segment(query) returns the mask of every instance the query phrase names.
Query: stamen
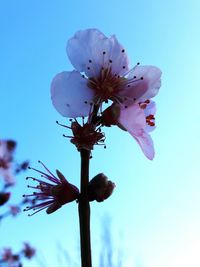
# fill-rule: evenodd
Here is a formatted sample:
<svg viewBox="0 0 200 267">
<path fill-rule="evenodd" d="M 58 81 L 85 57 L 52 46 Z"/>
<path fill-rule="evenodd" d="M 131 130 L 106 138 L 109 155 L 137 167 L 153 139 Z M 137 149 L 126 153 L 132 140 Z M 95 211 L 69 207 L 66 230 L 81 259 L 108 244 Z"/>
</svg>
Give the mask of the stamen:
<svg viewBox="0 0 200 267">
<path fill-rule="evenodd" d="M 60 181 L 54 176 L 55 175 L 51 176 L 41 171 L 31 167 L 28 167 L 28 168 L 37 172 L 43 174 L 45 178 L 53 182 L 57 183 Z M 49 172 L 50 174 L 52 173 L 50 172 Z M 47 168 L 46 170 L 48 170 Z"/>
<path fill-rule="evenodd" d="M 105 57 L 106 51 L 103 51 L 102 64 L 103 68 L 101 69 L 104 70 L 105 64 Z"/>
<path fill-rule="evenodd" d="M 125 78 L 129 73 L 130 73 L 134 71 L 140 64 L 139 61 L 133 68 L 127 71 L 124 75 Z M 136 77 L 135 76 L 135 78 L 136 78 Z"/>
<path fill-rule="evenodd" d="M 68 138 L 73 138 L 73 136 L 68 136 L 64 134 L 63 133 L 63 137 Z"/>
<path fill-rule="evenodd" d="M 50 206 L 50 204 L 48 205 L 44 207 L 43 207 L 35 212 L 31 214 L 28 214 L 29 217 L 32 216 L 46 208 Z"/>
<path fill-rule="evenodd" d="M 59 181 L 55 175 L 44 165 L 44 163 L 39 160 L 38 159 L 38 163 L 40 163 L 51 176 L 57 180 L 55 181 Z"/>
<path fill-rule="evenodd" d="M 143 77 L 137 78 L 137 80 L 135 75 L 133 78 L 126 80 L 125 81 L 127 85 L 132 83 L 145 79 Z"/>
<path fill-rule="evenodd" d="M 56 123 L 60 126 L 64 127 L 65 128 L 71 129 L 72 128 L 66 125 L 60 124 L 57 120 Z"/>
</svg>

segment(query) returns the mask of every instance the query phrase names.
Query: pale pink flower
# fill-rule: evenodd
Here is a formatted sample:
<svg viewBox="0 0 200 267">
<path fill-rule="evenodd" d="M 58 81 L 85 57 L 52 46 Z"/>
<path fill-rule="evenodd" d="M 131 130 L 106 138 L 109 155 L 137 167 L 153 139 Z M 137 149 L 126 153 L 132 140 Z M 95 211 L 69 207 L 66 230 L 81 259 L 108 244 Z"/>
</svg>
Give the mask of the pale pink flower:
<svg viewBox="0 0 200 267">
<path fill-rule="evenodd" d="M 34 213 L 30 215 L 32 215 L 44 209 L 46 209 L 47 214 L 49 214 L 55 211 L 60 208 L 63 205 L 78 199 L 79 195 L 79 189 L 75 186 L 67 181 L 63 174 L 58 170 L 56 170 L 57 176 L 59 177 L 57 177 L 40 161 L 39 161 L 43 166 L 47 172 L 47 173 L 41 171 L 30 167 L 28 168 L 36 171 L 41 174 L 42 177 L 48 181 L 43 181 L 43 180 L 32 177 L 27 177 L 27 179 L 31 179 L 34 181 L 38 182 L 39 184 L 35 186 L 29 186 L 27 187 L 32 188 L 39 191 L 32 192 L 34 193 L 30 195 L 22 195 L 26 198 L 27 197 L 32 197 L 34 198 L 34 202 L 40 202 L 38 205 L 37 203 L 25 208 L 24 211 L 34 210 Z"/>
<path fill-rule="evenodd" d="M 160 78 L 162 73 L 157 67 L 151 66 L 141 66 L 137 64 L 134 68 L 129 69 L 128 58 L 124 48 L 118 41 L 114 35 L 108 38 L 97 29 L 86 29 L 88 30 L 79 31 L 67 42 L 67 54 L 75 70 L 62 72 L 56 75 L 53 80 L 51 86 L 51 97 L 54 106 L 61 115 L 68 117 L 88 116 L 93 105 L 97 105 L 102 106 L 102 103 L 110 100 L 118 104 L 122 107 L 129 106 L 144 101 L 153 97 L 157 94 L 161 84 Z"/>
<path fill-rule="evenodd" d="M 155 106 L 155 102 L 148 100 L 146 101 L 131 105 L 126 108 L 120 106 L 115 104 L 110 107 L 104 111 L 103 116 L 103 121 L 106 126 L 117 125 L 122 129 L 128 131 L 132 136 L 137 141 L 146 157 L 151 160 L 154 158 L 155 150 L 154 152 L 153 140 L 149 134 L 155 127 L 155 117 L 154 117 L 156 109 Z"/>
<path fill-rule="evenodd" d="M 13 174 L 13 168 L 12 164 L 13 160 L 13 154 L 15 150 L 16 146 L 16 142 L 12 140 L 0 140 L 0 176 L 2 176 L 7 186 L 8 185 L 13 185 L 15 182 Z"/>
</svg>

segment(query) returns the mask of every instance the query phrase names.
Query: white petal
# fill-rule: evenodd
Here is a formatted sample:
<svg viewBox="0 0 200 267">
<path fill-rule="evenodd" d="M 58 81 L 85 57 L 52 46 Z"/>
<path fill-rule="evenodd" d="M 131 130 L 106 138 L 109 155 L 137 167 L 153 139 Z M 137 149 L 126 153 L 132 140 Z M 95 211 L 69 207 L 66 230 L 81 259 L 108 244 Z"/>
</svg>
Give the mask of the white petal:
<svg viewBox="0 0 200 267">
<path fill-rule="evenodd" d="M 89 103 L 93 100 L 94 93 L 87 85 L 87 79 L 83 78 L 78 71 L 73 71 L 71 72 L 62 72 L 56 75 L 53 80 L 51 86 L 51 96 L 52 102 L 57 111 L 62 115 L 66 117 L 74 117 L 72 118 L 83 116 L 88 116 L 90 109 Z M 84 104 L 86 100 L 89 104 Z"/>
<path fill-rule="evenodd" d="M 94 77 L 98 76 L 102 67 L 106 68 L 111 67 L 113 72 L 120 75 L 124 73 L 128 70 L 128 61 L 127 56 L 122 46 L 118 42 L 115 36 L 108 38 L 102 33 L 96 29 L 90 29 L 77 32 L 74 37 L 69 40 L 67 46 L 67 53 L 70 60 L 72 64 L 77 70 L 81 72 L 85 72 L 88 77 Z"/>
<path fill-rule="evenodd" d="M 122 91 L 123 95 L 127 94 L 127 96 L 134 98 L 132 99 L 136 98 L 138 103 L 139 102 L 144 101 L 153 97 L 157 94 L 159 89 L 161 85 L 161 73 L 160 69 L 154 66 L 136 66 L 129 74 L 127 78 L 130 80 L 132 79 L 133 82 L 132 82 L 130 87 Z M 133 79 L 135 75 L 136 79 Z M 143 78 L 142 80 L 139 78 Z M 137 81 L 133 81 L 135 80 L 137 80 Z"/>
</svg>

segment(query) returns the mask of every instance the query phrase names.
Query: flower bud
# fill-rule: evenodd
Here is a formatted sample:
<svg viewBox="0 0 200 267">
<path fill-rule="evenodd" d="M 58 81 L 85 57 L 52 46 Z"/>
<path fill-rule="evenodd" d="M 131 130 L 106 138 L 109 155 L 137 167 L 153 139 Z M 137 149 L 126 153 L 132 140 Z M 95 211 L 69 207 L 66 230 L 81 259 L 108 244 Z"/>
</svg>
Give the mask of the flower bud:
<svg viewBox="0 0 200 267">
<path fill-rule="evenodd" d="M 101 173 L 97 175 L 89 182 L 88 191 L 89 200 L 92 201 L 96 200 L 97 202 L 101 202 L 108 198 L 112 193 L 115 187 L 115 184 L 111 181 L 102 173 Z"/>
<path fill-rule="evenodd" d="M 116 125 L 117 124 L 117 120 L 120 114 L 120 108 L 116 105 L 113 104 L 103 111 L 102 116 L 102 124 L 105 126 L 109 127 L 113 125 Z"/>
<path fill-rule="evenodd" d="M 9 192 L 5 193 L 6 192 L 0 192 L 0 206 L 4 205 L 9 199 L 10 197 L 10 193 Z"/>
<path fill-rule="evenodd" d="M 120 115 L 120 106 L 116 104 L 112 104 L 112 105 L 108 107 L 108 108 L 103 111 L 102 116 L 102 123 L 104 126 L 111 127 L 112 125 L 116 125 L 121 129 L 125 131 L 127 130 L 120 124 L 118 120 Z"/>
</svg>

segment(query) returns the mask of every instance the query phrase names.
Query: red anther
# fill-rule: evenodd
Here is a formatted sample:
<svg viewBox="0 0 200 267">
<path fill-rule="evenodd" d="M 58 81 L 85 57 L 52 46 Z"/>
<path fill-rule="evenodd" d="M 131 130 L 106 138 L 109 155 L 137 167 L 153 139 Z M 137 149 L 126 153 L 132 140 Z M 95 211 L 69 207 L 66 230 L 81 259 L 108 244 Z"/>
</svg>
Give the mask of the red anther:
<svg viewBox="0 0 200 267">
<path fill-rule="evenodd" d="M 146 109 L 147 105 L 148 104 L 142 103 L 139 104 L 141 109 Z"/>
<path fill-rule="evenodd" d="M 149 114 L 146 118 L 146 122 L 148 125 L 153 127 L 154 125 L 155 127 L 155 121 L 154 123 L 155 119 L 155 118 L 153 114 Z"/>
<path fill-rule="evenodd" d="M 147 116 L 146 119 L 149 120 L 155 120 L 155 118 L 153 114 L 151 114 Z"/>
</svg>

